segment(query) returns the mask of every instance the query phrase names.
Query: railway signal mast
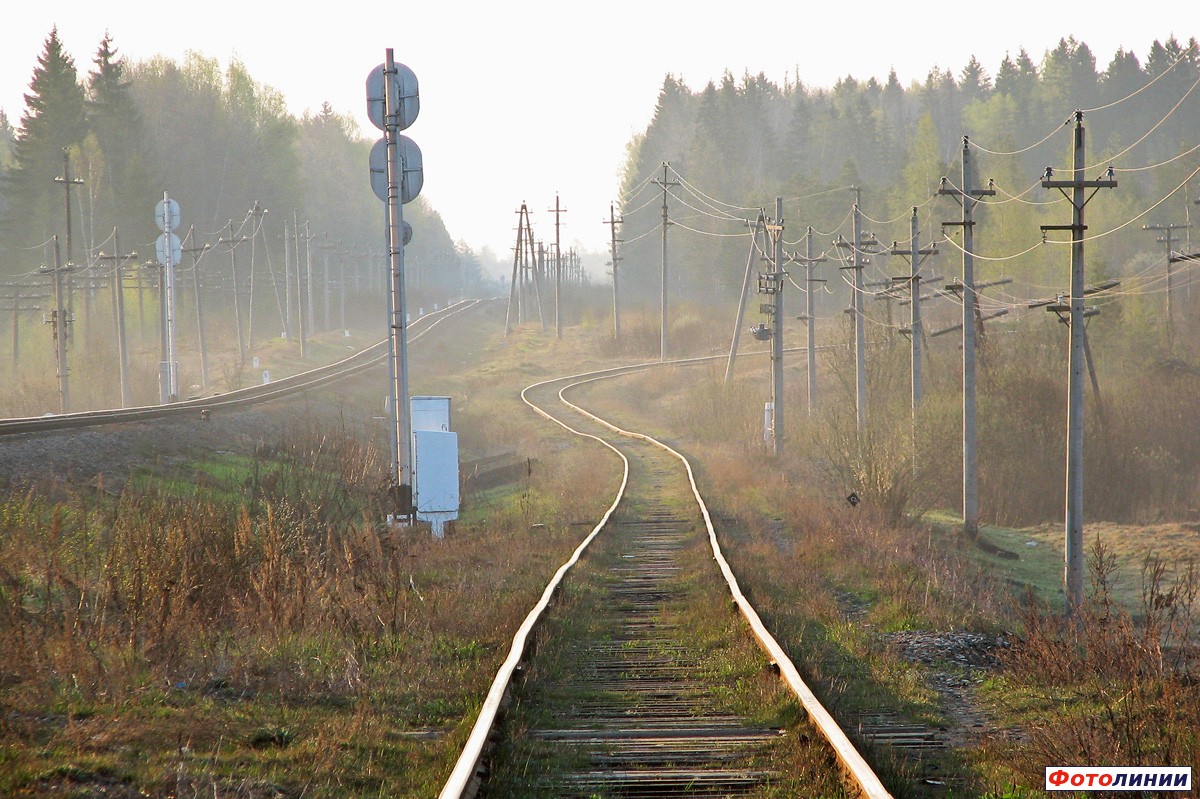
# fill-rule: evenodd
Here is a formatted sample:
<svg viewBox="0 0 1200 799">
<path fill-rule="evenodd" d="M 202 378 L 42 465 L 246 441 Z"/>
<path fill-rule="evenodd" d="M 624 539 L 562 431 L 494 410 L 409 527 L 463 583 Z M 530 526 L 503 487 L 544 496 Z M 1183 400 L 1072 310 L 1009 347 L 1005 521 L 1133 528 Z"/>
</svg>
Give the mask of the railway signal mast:
<svg viewBox="0 0 1200 799">
<path fill-rule="evenodd" d="M 411 227 L 403 221 L 403 205 L 415 199 L 424 184 L 421 152 L 415 142 L 399 133 L 414 122 L 419 112 L 418 81 L 411 69 L 394 61 L 393 48 L 387 48 L 385 61 L 369 73 L 366 83 L 368 115 L 374 125 L 384 131 L 384 137 L 372 149 L 370 160 L 371 187 L 388 208 L 387 243 L 391 277 L 388 295 L 390 391 L 390 403 L 393 476 L 392 520 L 413 519 L 411 417 L 408 383 L 404 247 L 411 237 Z"/>
</svg>

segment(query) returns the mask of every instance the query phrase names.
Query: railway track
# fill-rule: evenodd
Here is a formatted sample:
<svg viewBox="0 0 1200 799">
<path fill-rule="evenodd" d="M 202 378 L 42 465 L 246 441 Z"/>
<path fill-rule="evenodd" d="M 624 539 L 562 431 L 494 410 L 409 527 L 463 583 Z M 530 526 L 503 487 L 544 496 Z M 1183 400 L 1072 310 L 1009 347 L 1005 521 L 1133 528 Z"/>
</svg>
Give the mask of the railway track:
<svg viewBox="0 0 1200 799">
<path fill-rule="evenodd" d="M 172 404 L 92 411 L 34 417 L 0 419 L 0 436 L 79 429 L 127 422 L 186 417 L 217 412 L 244 409 L 258 404 L 287 398 L 354 375 L 383 363 L 388 355 L 388 343 L 385 339 L 340 361 L 263 385 L 253 386 L 221 394 L 191 398 Z M 409 342 L 413 343 L 440 324 L 480 304 L 483 300 L 464 300 L 410 322 Z"/>
<path fill-rule="evenodd" d="M 618 457 L 625 478 L 607 513 L 557 574 L 522 625 L 486 699 L 472 734 L 441 794 L 441 799 L 468 797 L 891 796 L 803 680 L 743 594 L 725 558 L 688 462 L 681 454 L 650 437 L 622 429 L 570 402 L 566 396 L 575 386 L 653 366 L 643 365 L 545 382 L 526 389 L 522 397 L 538 413 L 575 434 L 601 443 Z M 795 716 L 806 716 L 811 726 L 797 726 Z"/>
</svg>

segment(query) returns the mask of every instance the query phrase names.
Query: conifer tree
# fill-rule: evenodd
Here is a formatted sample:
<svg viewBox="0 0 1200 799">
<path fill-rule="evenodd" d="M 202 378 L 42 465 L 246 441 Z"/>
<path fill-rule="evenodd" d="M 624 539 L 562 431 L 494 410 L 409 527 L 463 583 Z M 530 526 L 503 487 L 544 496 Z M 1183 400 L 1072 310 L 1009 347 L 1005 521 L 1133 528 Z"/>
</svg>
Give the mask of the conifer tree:
<svg viewBox="0 0 1200 799">
<path fill-rule="evenodd" d="M 35 248 L 66 227 L 60 188 L 53 179 L 62 175 L 64 151 L 79 145 L 87 134 L 83 89 L 79 84 L 74 60 L 63 49 L 56 29 L 52 28 L 33 74 L 29 93 L 24 95 L 26 106 L 13 146 L 13 166 L 4 176 L 3 188 L 9 204 L 3 221 L 2 240 L 11 253 L 6 263 L 21 268 L 41 262 L 44 254 Z"/>
</svg>

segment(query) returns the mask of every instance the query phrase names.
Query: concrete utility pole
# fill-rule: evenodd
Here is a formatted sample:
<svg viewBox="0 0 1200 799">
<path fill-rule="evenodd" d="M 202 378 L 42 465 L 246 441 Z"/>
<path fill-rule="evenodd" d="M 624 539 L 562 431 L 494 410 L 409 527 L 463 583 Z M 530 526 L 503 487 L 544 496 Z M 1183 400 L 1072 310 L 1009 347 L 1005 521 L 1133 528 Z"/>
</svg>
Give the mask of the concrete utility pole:
<svg viewBox="0 0 1200 799">
<path fill-rule="evenodd" d="M 10 303 L 4 310 L 12 312 L 12 370 L 14 374 L 18 371 L 20 356 L 20 317 L 21 313 L 41 310 L 41 306 L 23 304 L 27 302 L 35 302 L 49 298 L 48 294 L 36 294 L 26 293 L 30 289 L 42 287 L 29 284 L 14 283 L 3 286 L 13 292 L 0 298 Z"/>
<path fill-rule="evenodd" d="M 248 213 L 253 220 L 250 239 L 251 243 L 251 262 L 247 309 L 247 348 L 254 349 L 254 294 L 257 240 L 261 231 L 265 242 L 265 234 L 262 230 L 263 219 L 269 210 L 261 207 L 257 200 Z M 271 268 L 272 281 L 274 279 L 274 272 Z M 276 291 L 276 299 L 278 302 L 278 295 Z"/>
<path fill-rule="evenodd" d="M 960 205 L 962 212 L 960 222 L 942 222 L 943 227 L 959 226 L 963 229 L 962 284 L 963 418 L 963 499 L 964 533 L 970 538 L 976 538 L 979 529 L 978 464 L 976 449 L 977 429 L 976 358 L 978 302 L 973 270 L 973 212 L 979 197 L 995 195 L 995 190 L 990 187 L 982 190 L 973 188 L 973 172 L 970 156 L 969 138 L 964 135 L 962 154 L 962 186 L 958 188 L 946 188 L 944 180 L 938 194 L 952 196 Z M 920 300 L 914 295 L 914 306 Z"/>
<path fill-rule="evenodd" d="M 305 242 L 305 282 L 306 316 L 301 320 L 307 323 L 306 331 L 311 336 L 316 327 L 315 317 L 312 246 L 312 240 L 317 236 L 310 231 L 310 222 L 306 220 L 302 237 Z"/>
<path fill-rule="evenodd" d="M 669 327 L 668 316 L 668 262 L 667 251 L 668 229 L 670 224 L 667 201 L 669 188 L 680 185 L 678 182 L 668 180 L 669 162 L 662 162 L 663 176 L 662 180 L 655 179 L 651 182 L 661 186 L 663 191 L 662 214 L 661 274 L 662 278 L 661 297 L 661 324 L 660 347 L 660 361 L 666 361 L 668 356 L 668 333 Z"/>
<path fill-rule="evenodd" d="M 1166 244 L 1167 256 L 1166 279 L 1166 308 L 1168 343 L 1169 350 L 1173 346 L 1175 328 L 1174 311 L 1174 289 L 1173 280 L 1174 264 L 1177 262 L 1173 245 L 1178 239 L 1174 237 L 1174 230 L 1191 228 L 1190 222 L 1186 224 L 1148 225 L 1143 226 L 1143 231 L 1164 232 L 1164 236 L 1155 238 L 1157 242 Z"/>
<path fill-rule="evenodd" d="M 878 242 L 868 233 L 865 238 L 862 230 L 861 199 L 861 188 L 853 187 L 849 190 L 855 193 L 852 218 L 853 242 L 838 241 L 837 246 L 852 249 L 852 266 L 840 268 L 853 270 L 854 276 L 852 307 L 850 311 L 854 319 L 854 342 L 856 369 L 856 421 L 857 431 L 860 436 L 865 432 L 867 408 L 867 382 L 865 352 L 866 345 L 865 336 L 864 296 L 865 292 L 863 269 L 870 260 L 863 256 L 867 254 L 864 248 L 876 246 Z"/>
<path fill-rule="evenodd" d="M 299 340 L 301 361 L 306 359 L 305 311 L 303 270 L 301 268 L 300 243 L 302 237 L 300 233 L 298 219 L 298 212 L 294 208 L 293 217 L 294 262 L 295 269 L 296 301 L 295 306 L 296 318 L 296 330 Z"/>
<path fill-rule="evenodd" d="M 938 254 L 936 245 L 922 250 L 919 245 L 919 225 L 917 207 L 912 207 L 909 248 L 906 250 L 899 247 L 897 242 L 893 242 L 892 255 L 907 256 L 910 263 L 910 273 L 906 277 L 892 277 L 893 283 L 907 283 L 910 293 L 910 322 L 909 326 L 911 367 L 911 405 L 914 416 L 923 399 L 922 351 L 924 332 L 921 314 L 920 291 L 922 278 L 920 270 L 925 260 L 930 256 Z"/>
<path fill-rule="evenodd" d="M 562 278 L 562 260 L 560 230 L 560 215 L 568 210 L 560 207 L 559 196 L 556 192 L 555 206 L 553 210 L 555 217 L 555 255 L 556 259 L 555 282 L 555 319 L 556 337 L 561 340 L 562 334 L 561 296 Z"/>
<path fill-rule="evenodd" d="M 783 337 L 784 301 L 784 282 L 787 274 L 783 271 L 783 241 L 784 229 L 782 196 L 776 198 L 776 218 L 766 226 L 773 241 L 773 266 L 768 285 L 773 288 L 772 335 L 771 365 L 772 381 L 771 401 L 772 405 L 772 444 L 774 454 L 778 456 L 783 453 L 784 429 Z"/>
<path fill-rule="evenodd" d="M 760 209 L 752 229 L 751 238 L 746 267 L 732 334 L 730 352 L 727 362 L 727 366 L 723 382 L 728 385 L 732 380 L 739 346 L 741 330 L 744 318 L 744 313 L 752 278 L 755 272 L 754 264 L 756 252 L 760 252 L 759 241 L 759 235 L 766 230 L 767 221 L 765 215 L 765 210 Z M 765 247 L 761 250 L 765 253 Z"/>
<path fill-rule="evenodd" d="M 121 407 L 126 408 L 132 405 L 124 306 L 124 265 L 137 257 L 137 252 L 122 253 L 120 245 L 119 227 L 115 227 L 113 235 L 115 254 L 110 256 L 101 253 L 97 256 L 96 261 L 112 261 L 114 265 L 112 280 L 112 297 L 114 313 L 114 326 L 118 352 L 121 399 Z"/>
<path fill-rule="evenodd" d="M 218 244 L 225 245 L 229 247 L 231 275 L 231 288 L 237 335 L 239 356 L 239 362 L 244 362 L 246 354 L 246 345 L 244 337 L 240 302 L 239 297 L 238 274 L 235 250 L 238 244 L 247 241 L 249 237 L 235 235 L 231 220 L 227 222 L 228 236 L 224 238 L 218 239 Z"/>
<path fill-rule="evenodd" d="M 191 257 L 193 291 L 196 305 L 197 337 L 201 371 L 201 387 L 203 392 L 208 392 L 208 366 L 204 319 L 203 298 L 198 270 L 199 254 L 210 250 L 212 246 L 208 244 L 196 246 L 194 240 L 194 225 L 189 227 L 186 241 L 192 242 L 192 246 L 182 248 L 182 252 L 187 254 Z"/>
<path fill-rule="evenodd" d="M 805 242 L 805 256 L 801 260 L 806 268 L 806 306 L 804 318 L 807 329 L 807 385 L 808 415 L 812 415 L 817 405 L 816 353 L 815 336 L 814 284 L 827 282 L 823 279 L 813 278 L 813 270 L 818 263 L 825 263 L 828 259 L 824 257 L 813 257 L 814 229 L 810 226 L 806 229 Z"/>
<path fill-rule="evenodd" d="M 84 181 L 80 179 L 72 179 L 70 168 L 70 154 L 68 148 L 62 148 L 64 168 L 63 176 L 54 178 L 54 182 L 63 186 L 65 192 L 66 258 L 66 265 L 72 268 L 67 271 L 66 284 L 66 313 L 73 320 L 73 280 L 71 276 L 74 270 L 71 198 L 71 190 L 72 186 L 84 185 Z M 67 334 L 73 341 L 73 324 L 67 329 Z M 85 307 L 85 316 L 89 316 L 89 309 Z M 87 295 L 85 292 L 85 303 Z"/>
<path fill-rule="evenodd" d="M 52 274 L 55 299 L 55 307 L 51 314 L 51 319 L 46 322 L 52 326 L 52 333 L 54 340 L 58 383 L 60 398 L 60 413 L 67 413 L 69 408 L 68 366 L 66 357 L 68 329 L 71 323 L 70 315 L 65 306 L 64 291 L 64 276 L 70 273 L 73 267 L 69 264 L 63 265 L 59 240 L 57 234 L 53 239 L 55 264 L 52 270 L 41 269 Z"/>
<path fill-rule="evenodd" d="M 622 223 L 623 219 L 615 215 L 613 203 L 610 203 L 610 218 L 604 222 L 610 226 L 611 244 L 611 258 L 613 289 L 613 308 L 614 338 L 616 347 L 619 353 L 621 346 L 620 309 L 618 283 L 618 263 L 621 259 L 617 256 L 617 245 L 619 241 L 617 237 L 617 225 Z"/>
<path fill-rule="evenodd" d="M 1047 168 L 1042 184 L 1043 188 L 1056 188 L 1071 202 L 1073 211 L 1071 225 L 1042 226 L 1043 231 L 1065 230 L 1071 232 L 1071 271 L 1069 324 L 1070 344 L 1068 363 L 1068 386 L 1065 547 L 1064 583 L 1066 591 L 1067 618 L 1077 620 L 1084 596 L 1083 506 L 1084 380 L 1086 357 L 1085 309 L 1084 208 L 1100 188 L 1115 188 L 1117 184 L 1110 166 L 1104 180 L 1088 180 L 1084 177 L 1085 163 L 1085 134 L 1082 111 L 1075 111 L 1072 176 L 1070 180 L 1054 180 L 1052 170 Z"/>
<path fill-rule="evenodd" d="M 292 248 L 292 236 L 287 222 L 285 220 L 283 232 L 284 256 L 284 301 L 282 314 L 283 324 L 283 337 L 290 342 L 293 338 L 292 309 L 292 285 L 291 280 Z"/>
</svg>

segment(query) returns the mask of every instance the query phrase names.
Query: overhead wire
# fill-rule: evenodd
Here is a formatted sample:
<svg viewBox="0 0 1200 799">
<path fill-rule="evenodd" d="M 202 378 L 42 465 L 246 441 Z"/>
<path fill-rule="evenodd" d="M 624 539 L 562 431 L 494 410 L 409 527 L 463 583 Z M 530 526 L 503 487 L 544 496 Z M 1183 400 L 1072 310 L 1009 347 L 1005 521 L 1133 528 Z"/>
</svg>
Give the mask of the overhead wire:
<svg viewBox="0 0 1200 799">
<path fill-rule="evenodd" d="M 1139 88 L 1119 99 L 1100 106 L 1088 109 L 1081 109 L 1085 113 L 1092 113 L 1105 110 L 1121 104 L 1131 99 L 1152 86 L 1169 73 L 1178 65 L 1195 49 L 1195 45 L 1191 45 L 1181 53 L 1179 56 L 1158 75 Z"/>
</svg>

